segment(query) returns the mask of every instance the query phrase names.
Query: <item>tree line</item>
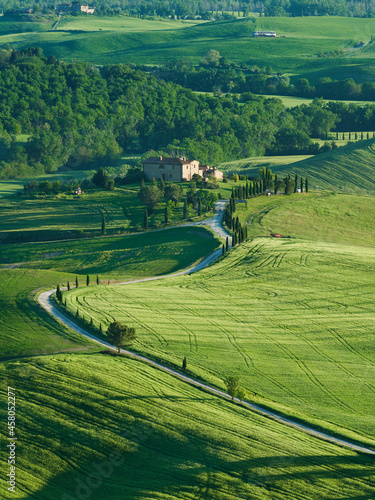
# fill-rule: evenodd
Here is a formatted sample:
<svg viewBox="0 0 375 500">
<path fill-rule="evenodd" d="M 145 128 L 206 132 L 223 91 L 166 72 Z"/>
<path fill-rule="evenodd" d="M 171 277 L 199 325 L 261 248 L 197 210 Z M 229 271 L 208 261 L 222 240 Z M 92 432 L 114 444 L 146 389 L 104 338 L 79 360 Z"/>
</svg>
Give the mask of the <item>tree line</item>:
<svg viewBox="0 0 375 500">
<path fill-rule="evenodd" d="M 373 3 L 365 0 L 292 0 L 204 0 L 116 0 L 116 2 L 109 2 L 105 0 L 93 0 L 90 4 L 96 8 L 95 15 L 117 15 L 122 14 L 143 17 L 156 16 L 180 19 L 197 19 L 227 18 L 233 15 L 246 16 L 253 12 L 263 16 L 321 16 L 326 15 L 360 17 L 375 17 L 375 7 Z M 37 0 L 3 0 L 2 4 L 5 12 L 16 12 L 21 9 L 32 8 L 37 12 L 53 12 L 56 4 L 48 2 L 41 2 Z"/>
<path fill-rule="evenodd" d="M 362 107 L 340 103 L 325 103 L 320 100 L 287 111 L 280 100 L 253 96 L 245 93 L 239 97 L 230 95 L 218 97 L 198 94 L 173 82 L 167 82 L 146 72 L 120 64 L 98 68 L 90 64 L 81 62 L 65 63 L 53 57 L 45 58 L 40 48 L 31 48 L 20 51 L 8 48 L 0 51 L 0 178 L 6 178 L 54 172 L 63 166 L 78 169 L 114 164 L 125 151 L 148 155 L 171 153 L 199 159 L 201 163 L 211 164 L 265 154 L 315 154 L 321 149 L 310 138 L 325 136 L 331 130 L 374 130 L 375 106 Z"/>
<path fill-rule="evenodd" d="M 340 80 L 334 80 L 329 77 L 321 77 L 314 86 L 305 78 L 299 78 L 292 84 L 288 76 L 274 72 L 270 66 L 261 68 L 256 65 L 249 65 L 245 63 L 237 64 L 230 61 L 220 55 L 219 51 L 211 49 L 197 66 L 186 60 L 169 61 L 161 67 L 156 67 L 151 70 L 155 75 L 167 80 L 184 86 L 196 91 L 213 92 L 218 95 L 229 92 L 244 94 L 249 93 L 271 95 L 279 95 L 340 100 L 375 100 L 375 83 L 371 81 L 357 83 L 351 78 Z M 340 54 L 331 52 L 326 54 L 320 53 L 317 57 L 333 57 Z M 144 66 L 145 71 L 151 69 Z M 247 98 L 251 98 L 250 94 Z"/>
</svg>

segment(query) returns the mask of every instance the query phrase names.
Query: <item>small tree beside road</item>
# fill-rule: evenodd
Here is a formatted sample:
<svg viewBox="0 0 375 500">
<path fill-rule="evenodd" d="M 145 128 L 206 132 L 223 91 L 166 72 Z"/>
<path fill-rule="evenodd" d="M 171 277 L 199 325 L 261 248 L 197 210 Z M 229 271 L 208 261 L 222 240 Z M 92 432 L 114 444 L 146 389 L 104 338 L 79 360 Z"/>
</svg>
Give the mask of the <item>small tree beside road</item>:
<svg viewBox="0 0 375 500">
<path fill-rule="evenodd" d="M 225 382 L 227 389 L 228 394 L 231 396 L 232 400 L 233 401 L 235 397 L 236 397 L 242 401 L 245 397 L 246 396 L 246 392 L 244 388 L 242 388 L 239 384 L 239 377 L 237 376 L 228 376 L 225 380 Z"/>
<path fill-rule="evenodd" d="M 135 328 L 132 328 L 117 321 L 110 323 L 107 333 L 107 338 L 110 343 L 118 348 L 118 352 L 120 353 L 120 348 L 124 347 L 128 347 L 135 339 Z"/>
</svg>

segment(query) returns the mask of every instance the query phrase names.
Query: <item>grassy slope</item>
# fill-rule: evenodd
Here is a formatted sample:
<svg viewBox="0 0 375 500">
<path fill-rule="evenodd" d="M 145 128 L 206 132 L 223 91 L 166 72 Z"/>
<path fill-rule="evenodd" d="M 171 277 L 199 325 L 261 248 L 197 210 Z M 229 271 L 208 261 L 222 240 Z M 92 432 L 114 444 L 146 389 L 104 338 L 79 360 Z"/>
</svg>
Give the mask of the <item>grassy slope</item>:
<svg viewBox="0 0 375 500">
<path fill-rule="evenodd" d="M 223 170 L 234 171 L 248 175 L 256 175 L 259 168 L 267 166 L 280 177 L 286 174 L 308 177 L 311 188 L 329 189 L 360 192 L 375 191 L 375 172 L 374 168 L 375 156 L 375 139 L 361 141 L 324 153 L 298 161 L 296 156 L 253 158 L 246 159 L 219 165 Z"/>
<path fill-rule="evenodd" d="M 69 278 L 73 281 L 73 277 L 66 274 L 49 271 L 40 271 L 16 270 L 8 271 L 2 270 L 0 274 L 0 303 L 1 350 L 0 359 L 4 359 L 21 356 L 49 354 L 58 352 L 91 348 L 98 349 L 94 344 L 66 328 L 45 313 L 32 297 L 32 291 L 38 288 L 54 287 L 59 282 L 64 282 Z"/>
<path fill-rule="evenodd" d="M 373 216 L 374 198 L 340 196 L 284 198 L 280 209 L 266 210 L 262 225 L 279 232 L 279 228 L 293 230 L 295 234 L 312 240 L 254 240 L 233 251 L 221 262 L 197 275 L 171 279 L 167 281 L 93 290 L 88 294 L 84 290 L 72 291 L 67 300 L 76 308 L 76 300 L 97 321 L 109 322 L 113 318 L 129 323 L 139 331 L 139 341 L 136 348 L 148 354 L 175 361 L 186 355 L 193 371 L 217 384 L 229 373 L 239 374 L 247 387 L 275 406 L 279 405 L 307 419 L 316 419 L 355 431 L 370 439 L 375 430 L 373 418 L 373 383 L 375 359 L 372 347 L 373 301 L 374 286 L 369 278 L 375 262 Z M 258 198 L 259 205 L 264 202 L 272 202 L 266 198 Z M 342 245 L 352 240 L 360 246 Z M 325 239 L 342 243 L 322 243 Z"/>
<path fill-rule="evenodd" d="M 375 494 L 375 470 L 373 460 L 302 434 L 251 413 L 191 387 L 149 367 L 127 359 L 107 358 L 102 355 L 66 355 L 5 363 L 0 366 L 1 394 L 6 397 L 4 389 L 8 384 L 17 389 L 17 494 L 14 498 L 40 500 L 81 498 L 102 499 L 145 499 L 266 500 L 302 500 L 369 499 Z M 111 453 L 116 453 L 116 465 L 103 470 L 103 463 L 107 463 Z M 4 463 L 7 457 L 4 446 L 0 453 Z M 1 418 L 6 418 L 3 404 L 0 410 Z M 1 487 L 5 487 L 3 477 Z"/>
<path fill-rule="evenodd" d="M 50 317 L 45 315 L 29 295 L 31 291 L 41 287 L 52 287 L 59 283 L 65 284 L 68 280 L 73 284 L 75 280 L 75 274 L 100 274 L 100 279 L 116 276 L 125 279 L 170 273 L 189 266 L 218 247 L 220 241 L 206 229 L 190 227 L 124 237 L 41 244 L 5 246 L 2 252 L 2 257 L 13 262 L 22 262 L 23 269 L 12 269 L 14 265 L 8 264 L 8 269 L 0 270 L 1 281 L 0 285 L 1 295 L 0 322 L 2 329 L 2 339 L 4 343 L 1 354 L 2 358 L 24 355 L 58 352 L 91 344 L 68 332 Z M 91 276 L 91 283 L 96 282 L 96 276 Z M 79 277 L 80 284 L 85 283 L 85 279 Z"/>
<path fill-rule="evenodd" d="M 316 156 L 302 161 L 289 166 L 282 166 L 277 169 L 278 175 L 286 172 L 292 175 L 298 174 L 309 178 L 310 185 L 331 189 L 348 190 L 363 192 L 366 190 L 374 192 L 375 188 L 374 162 L 375 156 L 375 139 L 369 139 L 345 146 Z"/>
<path fill-rule="evenodd" d="M 206 229 L 199 227 L 180 227 L 156 232 L 152 232 L 126 236 L 67 241 L 17 245 L 3 245 L 0 261 L 0 268 L 10 268 L 19 267 L 23 268 L 48 269 L 76 274 L 89 274 L 133 278 L 166 274 L 185 268 L 216 249 L 220 244 L 220 240 Z"/>
<path fill-rule="evenodd" d="M 182 22 L 154 21 L 120 18 L 105 18 L 71 19 L 62 24 L 56 31 L 29 34 L 17 33 L 0 37 L 0 43 L 11 43 L 18 47 L 32 44 L 41 46 L 47 55 L 51 54 L 69 60 L 73 57 L 101 64 L 110 64 L 122 62 L 152 64 L 165 62 L 170 59 L 183 58 L 198 63 L 209 49 L 219 50 L 222 55 L 236 62 L 247 62 L 261 66 L 270 65 L 276 70 L 294 74 L 308 74 L 312 81 L 324 74 L 331 76 L 340 75 L 340 78 L 353 77 L 357 79 L 372 77 L 368 73 L 372 57 L 371 53 L 365 59 L 351 58 L 317 58 L 316 53 L 352 47 L 360 40 L 368 41 L 372 33 L 372 19 L 337 18 L 328 16 L 319 18 L 258 18 L 256 24 L 256 29 L 272 29 L 286 37 L 270 40 L 249 38 L 254 26 L 250 19 L 243 19 L 213 23 L 204 23 L 194 26 Z"/>
</svg>

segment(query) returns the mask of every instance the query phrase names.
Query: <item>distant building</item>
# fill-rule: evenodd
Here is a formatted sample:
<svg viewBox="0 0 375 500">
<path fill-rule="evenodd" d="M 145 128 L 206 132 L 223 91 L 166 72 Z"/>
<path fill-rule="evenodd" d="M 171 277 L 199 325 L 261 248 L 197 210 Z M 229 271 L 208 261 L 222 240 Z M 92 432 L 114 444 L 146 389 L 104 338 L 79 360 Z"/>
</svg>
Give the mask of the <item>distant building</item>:
<svg viewBox="0 0 375 500">
<path fill-rule="evenodd" d="M 252 34 L 253 37 L 277 37 L 277 36 L 276 32 L 272 31 L 254 31 Z"/>
<path fill-rule="evenodd" d="M 154 178 L 158 180 L 162 179 L 168 181 L 180 182 L 193 180 L 192 179 L 195 173 L 203 178 L 206 178 L 210 175 L 214 176 L 218 180 L 222 180 L 224 174 L 215 167 L 210 167 L 206 165 L 200 165 L 199 161 L 195 160 L 187 160 L 185 157 L 177 158 L 164 157 L 160 156 L 158 157 L 151 157 L 145 160 L 143 164 L 143 172 L 148 179 Z"/>
<path fill-rule="evenodd" d="M 63 13 L 72 13 L 76 12 L 81 13 L 94 14 L 96 8 L 90 7 L 87 5 L 82 5 L 78 3 L 67 3 L 65 4 L 60 4 L 56 6 L 56 13 L 62 14 Z"/>
</svg>

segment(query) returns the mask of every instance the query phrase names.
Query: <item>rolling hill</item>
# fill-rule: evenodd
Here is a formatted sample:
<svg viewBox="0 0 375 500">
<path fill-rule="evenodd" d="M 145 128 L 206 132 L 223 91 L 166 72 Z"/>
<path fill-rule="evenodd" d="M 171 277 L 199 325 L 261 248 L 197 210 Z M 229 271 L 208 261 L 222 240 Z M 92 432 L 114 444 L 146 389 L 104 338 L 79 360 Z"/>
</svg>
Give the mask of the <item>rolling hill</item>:
<svg viewBox="0 0 375 500">
<path fill-rule="evenodd" d="M 267 166 L 280 177 L 287 174 L 308 177 L 311 188 L 362 193 L 375 191 L 375 139 L 369 139 L 344 146 L 312 157 L 298 158 L 298 156 L 282 157 L 251 158 L 223 164 L 220 167 L 227 171 L 237 171 L 241 174 L 257 177 L 259 168 Z"/>
</svg>

